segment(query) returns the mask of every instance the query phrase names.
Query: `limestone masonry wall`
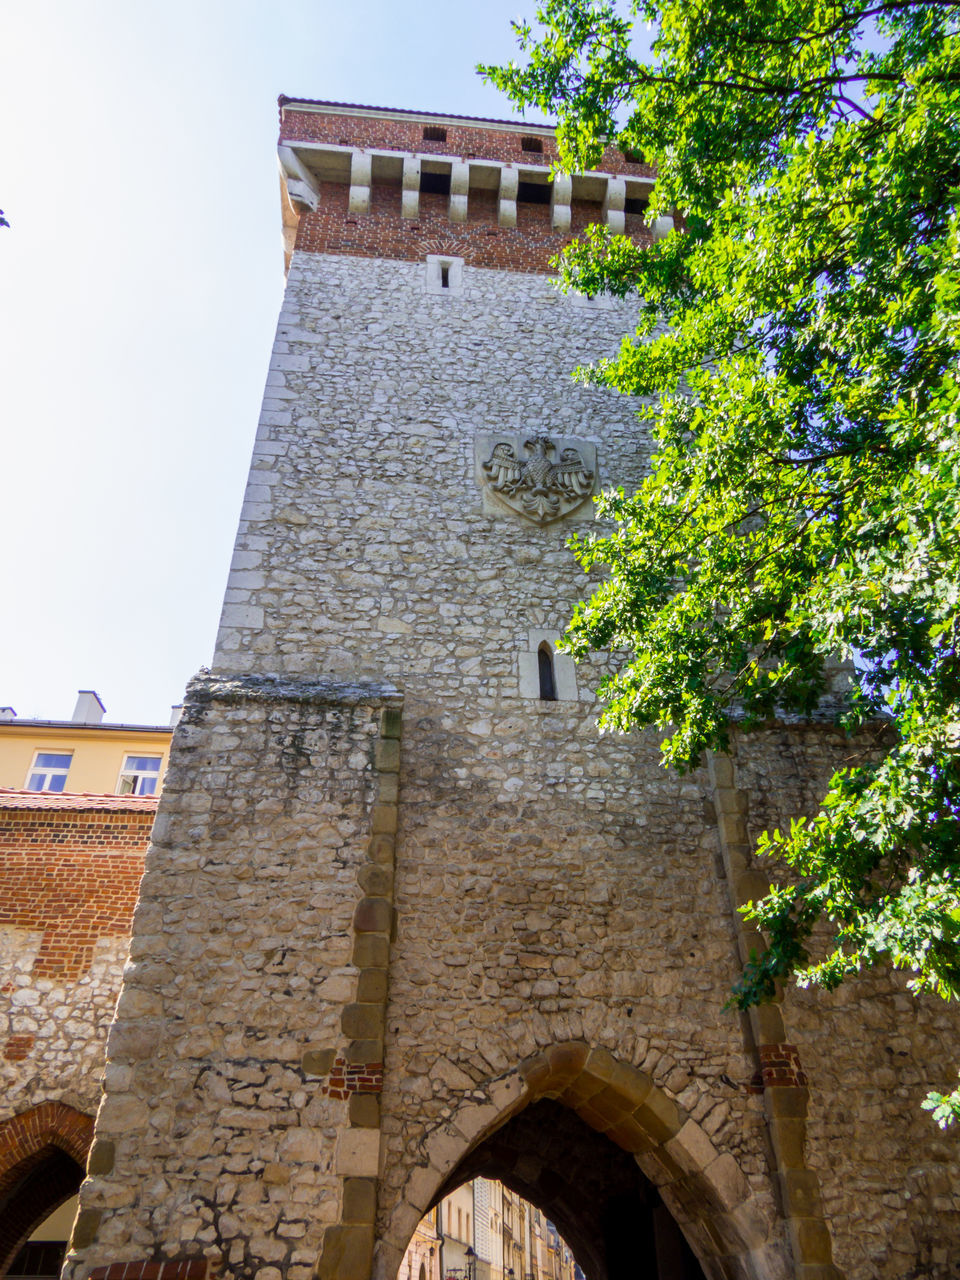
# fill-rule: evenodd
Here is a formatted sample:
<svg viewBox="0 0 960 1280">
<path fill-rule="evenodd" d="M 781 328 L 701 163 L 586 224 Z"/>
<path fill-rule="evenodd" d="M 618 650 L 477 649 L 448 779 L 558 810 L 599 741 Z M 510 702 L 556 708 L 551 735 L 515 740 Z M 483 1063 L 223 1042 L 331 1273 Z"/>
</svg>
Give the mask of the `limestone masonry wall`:
<svg viewBox="0 0 960 1280">
<path fill-rule="evenodd" d="M 108 1046 L 108 1059 L 91 1163 L 98 1173 L 84 1184 L 75 1245 L 90 1239 L 107 1210 L 91 1260 L 107 1263 L 162 1239 L 175 1254 L 184 1245 L 208 1247 L 238 1276 L 261 1272 L 268 1263 L 292 1278 L 310 1275 L 324 1228 L 337 1215 L 341 1170 L 365 1155 L 371 1136 L 376 1166 L 376 1134 L 338 1137 L 350 1113 L 350 1101 L 319 1085 L 333 1059 L 319 1066 L 312 1052 L 339 1040 L 342 1007 L 357 996 L 359 956 L 353 932 L 379 936 L 381 921 L 357 918 L 378 791 L 376 747 L 390 690 L 340 686 L 291 695 L 278 682 L 245 685 L 213 682 L 195 688 L 178 728 L 137 909 L 130 959 Z M 236 788 L 223 786 L 227 768 Z"/>
<path fill-rule="evenodd" d="M 836 992 L 789 990 L 785 1003 L 786 1022 L 799 1043 L 810 1088 L 808 1131 L 809 1164 L 819 1175 L 827 1220 L 832 1224 L 838 1263 L 848 1277 L 880 1277 L 884 1280 L 954 1274 L 960 1237 L 960 1162 L 955 1135 L 939 1132 L 919 1105 L 927 1089 L 949 1090 L 960 1058 L 960 1036 L 954 1011 L 939 999 L 910 996 L 904 980 L 876 971 L 847 982 Z M 754 841 L 763 830 L 788 826 L 791 816 L 813 812 L 831 771 L 840 763 L 854 763 L 858 754 L 842 735 L 821 728 L 785 730 L 739 740 L 737 752 L 737 778 L 746 798 L 750 833 Z"/>
<path fill-rule="evenodd" d="M 497 439 L 533 459 L 545 434 L 557 460 L 572 447 L 599 485 L 635 485 L 648 463 L 651 442 L 629 399 L 569 380 L 572 366 L 613 353 L 632 320 L 630 305 L 560 297 L 542 275 L 460 263 L 444 285 L 427 262 L 337 252 L 293 255 L 211 675 L 194 684 L 175 740 L 139 905 L 96 1129 L 97 1172 L 83 1187 L 72 1274 L 117 1262 L 205 1257 L 224 1275 L 252 1280 L 346 1280 L 391 1280 L 416 1221 L 476 1145 L 528 1102 L 558 1100 L 631 1153 L 696 1252 L 708 1280 L 836 1280 L 830 1236 L 849 1280 L 904 1275 L 905 1231 L 930 1277 L 950 1277 L 960 1226 L 933 1201 L 918 1215 L 906 1197 L 921 1163 L 939 1168 L 939 1139 L 918 1111 L 921 1081 L 942 1082 L 923 1057 L 957 1050 L 945 1019 L 922 1013 L 922 1035 L 897 1038 L 896 1097 L 879 1109 L 848 1110 L 865 1130 L 853 1145 L 837 1141 L 846 1075 L 877 1089 L 869 1016 L 816 1026 L 802 999 L 751 1023 L 721 1011 L 745 940 L 731 908 L 749 832 L 814 803 L 843 742 L 817 730 L 778 730 L 741 743 L 736 778 L 728 761 L 680 778 L 660 768 L 655 734 L 599 738 L 592 693 L 605 662 L 555 659 L 557 701 L 538 697 L 537 662 L 589 585 L 564 544 L 593 519 L 588 501 L 563 520 L 528 518 L 483 480 Z M 901 1012 L 894 992 L 882 1008 L 893 1029 Z M 806 1143 L 806 1074 L 814 1093 Z"/>
</svg>

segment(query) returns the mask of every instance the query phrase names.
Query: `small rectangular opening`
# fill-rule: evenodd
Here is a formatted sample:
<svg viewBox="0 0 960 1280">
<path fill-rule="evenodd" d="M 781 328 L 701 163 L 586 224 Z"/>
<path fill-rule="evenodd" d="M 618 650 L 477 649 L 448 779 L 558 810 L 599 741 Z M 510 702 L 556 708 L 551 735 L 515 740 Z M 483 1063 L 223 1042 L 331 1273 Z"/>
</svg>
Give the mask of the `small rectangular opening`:
<svg viewBox="0 0 960 1280">
<path fill-rule="evenodd" d="M 519 181 L 517 198 L 519 202 L 549 205 L 551 196 L 551 183 L 536 183 Z"/>
<path fill-rule="evenodd" d="M 637 214 L 642 215 L 646 213 L 648 206 L 648 201 L 644 198 L 631 198 L 629 197 L 625 199 L 624 209 L 626 213 Z"/>
<path fill-rule="evenodd" d="M 441 287 L 445 289 L 449 288 L 450 282 L 450 268 L 448 264 L 441 264 Z"/>
<path fill-rule="evenodd" d="M 449 172 L 445 173 L 438 173 L 421 171 L 420 182 L 420 193 L 450 194 L 451 177 Z"/>
<path fill-rule="evenodd" d="M 521 149 L 527 152 L 543 154 L 543 141 L 540 137 L 527 136 L 521 137 Z"/>
<path fill-rule="evenodd" d="M 433 125 L 427 125 L 423 127 L 423 141 L 445 142 L 447 139 L 447 131 L 445 127 Z"/>
<path fill-rule="evenodd" d="M 621 149 L 621 153 L 623 157 L 628 163 L 639 164 L 645 164 L 643 154 L 637 151 L 629 149 Z"/>
</svg>

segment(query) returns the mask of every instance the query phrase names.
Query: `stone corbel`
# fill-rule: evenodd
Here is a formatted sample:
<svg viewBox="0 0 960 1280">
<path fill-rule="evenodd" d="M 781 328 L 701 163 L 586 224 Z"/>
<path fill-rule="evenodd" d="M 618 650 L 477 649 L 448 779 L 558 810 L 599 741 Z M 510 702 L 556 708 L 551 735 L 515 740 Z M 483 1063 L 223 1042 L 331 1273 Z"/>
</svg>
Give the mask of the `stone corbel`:
<svg viewBox="0 0 960 1280">
<path fill-rule="evenodd" d="M 674 230 L 674 220 L 672 216 L 666 215 L 656 218 L 653 222 L 651 228 L 652 239 L 655 241 L 662 239 Z"/>
<path fill-rule="evenodd" d="M 498 210 L 498 224 L 502 227 L 517 227 L 517 200 L 519 181 L 519 174 L 517 169 L 505 166 L 501 169 L 500 178 Z"/>
<path fill-rule="evenodd" d="M 468 198 L 470 166 L 466 163 L 455 163 L 451 167 L 449 218 L 451 222 L 466 222 L 468 211 Z"/>
<path fill-rule="evenodd" d="M 351 169 L 349 199 L 349 213 L 354 214 L 364 214 L 369 212 L 370 208 L 372 173 L 372 158 L 369 154 L 353 151 L 351 159 Z"/>
<path fill-rule="evenodd" d="M 287 175 L 281 164 L 279 170 L 279 177 L 282 219 L 282 235 L 284 259 L 284 273 L 288 273 L 295 246 L 300 217 L 301 206 L 293 202 L 290 195 Z"/>
<path fill-rule="evenodd" d="M 570 230 L 571 220 L 572 178 L 568 175 L 557 173 L 553 180 L 551 199 L 551 221 L 553 229 L 560 232 L 566 232 Z"/>
<path fill-rule="evenodd" d="M 316 180 L 300 159 L 293 148 L 285 144 L 281 144 L 278 149 L 279 160 L 291 202 L 299 203 L 312 211 L 316 210 L 319 200 L 319 187 Z"/>
<path fill-rule="evenodd" d="M 607 180 L 606 190 L 602 210 L 606 223 L 614 234 L 623 234 L 625 230 L 625 214 L 626 182 L 624 178 L 609 176 Z"/>
<path fill-rule="evenodd" d="M 421 172 L 421 162 L 418 156 L 405 156 L 403 160 L 401 216 L 406 219 L 417 220 L 419 216 L 419 196 Z"/>
</svg>

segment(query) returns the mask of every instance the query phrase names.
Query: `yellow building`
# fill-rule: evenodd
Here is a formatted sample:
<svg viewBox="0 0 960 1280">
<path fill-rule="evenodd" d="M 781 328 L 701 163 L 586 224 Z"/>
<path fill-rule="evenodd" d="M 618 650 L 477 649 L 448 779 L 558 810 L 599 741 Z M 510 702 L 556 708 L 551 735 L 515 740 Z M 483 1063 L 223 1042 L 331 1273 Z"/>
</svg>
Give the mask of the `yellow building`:
<svg viewBox="0 0 960 1280">
<path fill-rule="evenodd" d="M 20 719 L 11 707 L 0 707 L 0 788 L 33 791 L 150 796 L 160 792 L 168 760 L 172 726 L 150 726 L 104 723 L 105 707 L 93 690 L 80 691 L 71 721 Z M 173 724 L 180 709 L 174 708 Z"/>
</svg>

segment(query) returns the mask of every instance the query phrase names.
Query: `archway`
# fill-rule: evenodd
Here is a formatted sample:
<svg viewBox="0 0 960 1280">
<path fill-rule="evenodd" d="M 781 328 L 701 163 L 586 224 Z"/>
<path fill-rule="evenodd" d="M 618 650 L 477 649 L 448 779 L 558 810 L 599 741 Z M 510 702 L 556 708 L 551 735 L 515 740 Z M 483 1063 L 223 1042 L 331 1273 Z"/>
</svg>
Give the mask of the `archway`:
<svg viewBox="0 0 960 1280">
<path fill-rule="evenodd" d="M 634 1158 L 559 1102 L 544 1097 L 530 1104 L 470 1151 L 440 1188 L 436 1198 L 438 1202 L 463 1183 L 477 1177 L 497 1180 L 541 1210 L 571 1247 L 588 1280 L 617 1280 L 621 1276 L 647 1280 L 704 1280 L 702 1270 L 652 1183 L 643 1175 Z"/>
<path fill-rule="evenodd" d="M 14 1117 L 0 1125 L 0 1278 L 6 1276 L 11 1263 L 34 1229 L 59 1206 L 76 1194 L 83 1177 L 83 1170 L 93 1131 L 93 1119 L 61 1103 L 47 1103 Z"/>
<path fill-rule="evenodd" d="M 554 1044 L 507 1073 L 466 1094 L 456 1113 L 425 1140 L 422 1149 L 427 1162 L 409 1168 L 402 1199 L 383 1225 L 374 1275 L 380 1280 L 392 1280 L 419 1217 L 446 1192 L 478 1173 L 498 1178 L 550 1214 L 586 1268 L 599 1278 L 622 1275 L 625 1242 L 615 1223 L 618 1215 L 635 1211 L 647 1222 L 645 1251 L 670 1280 L 702 1276 L 709 1280 L 780 1280 L 793 1273 L 786 1235 L 766 1171 L 752 1187 L 731 1152 L 717 1150 L 708 1134 L 644 1072 L 580 1041 Z M 571 1162 L 579 1149 L 604 1168 L 601 1203 L 588 1212 L 577 1190 L 589 1173 Z M 629 1270 L 640 1276 L 632 1255 Z"/>
</svg>

